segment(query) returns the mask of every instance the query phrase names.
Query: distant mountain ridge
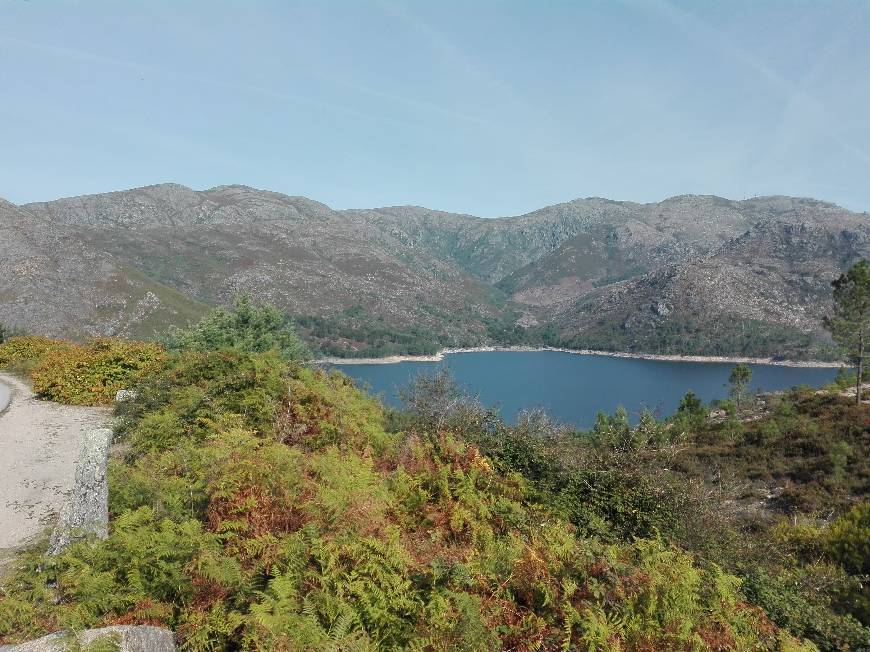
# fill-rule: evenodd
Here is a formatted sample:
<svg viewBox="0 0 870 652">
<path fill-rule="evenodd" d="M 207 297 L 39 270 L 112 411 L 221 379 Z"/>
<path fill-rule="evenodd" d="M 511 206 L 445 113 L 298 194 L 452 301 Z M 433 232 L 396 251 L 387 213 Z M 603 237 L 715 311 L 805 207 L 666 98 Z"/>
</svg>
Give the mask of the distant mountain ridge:
<svg viewBox="0 0 870 652">
<path fill-rule="evenodd" d="M 171 323 L 185 323 L 212 305 L 227 304 L 243 292 L 299 316 L 303 333 L 320 349 L 338 354 L 420 353 L 442 346 L 493 343 L 545 343 L 652 352 L 787 355 L 823 355 L 825 343 L 819 320 L 829 306 L 829 281 L 858 257 L 870 257 L 870 216 L 816 200 L 776 196 L 734 201 L 712 196 L 683 195 L 648 205 L 589 197 L 555 205 L 520 216 L 486 219 L 411 206 L 337 211 L 310 199 L 239 186 L 222 186 L 198 192 L 174 183 L 24 205 L 0 204 L 0 320 L 52 335 L 126 334 L 145 338 Z"/>
</svg>

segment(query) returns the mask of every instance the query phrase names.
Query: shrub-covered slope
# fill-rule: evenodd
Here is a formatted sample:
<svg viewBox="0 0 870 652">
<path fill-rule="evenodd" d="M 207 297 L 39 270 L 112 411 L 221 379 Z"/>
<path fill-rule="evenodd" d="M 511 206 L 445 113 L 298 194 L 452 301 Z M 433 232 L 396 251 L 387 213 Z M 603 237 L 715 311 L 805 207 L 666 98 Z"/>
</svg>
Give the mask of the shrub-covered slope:
<svg viewBox="0 0 870 652">
<path fill-rule="evenodd" d="M 274 353 L 226 349 L 172 353 L 138 382 L 136 399 L 121 406 L 110 479 L 111 532 L 107 540 L 80 542 L 54 559 L 34 555 L 19 560 L 0 593 L 0 637 L 12 641 L 67 627 L 79 628 L 108 623 L 154 623 L 173 627 L 184 649 L 363 649 L 808 650 L 747 599 L 737 577 L 692 555 L 655 530 L 673 521 L 679 501 L 668 487 L 658 489 L 635 472 L 571 471 L 557 465 L 529 425 L 510 430 L 481 411 L 441 410 L 437 391 L 406 416 L 391 415 L 342 375 L 307 368 Z M 664 444 L 672 437 L 651 421 L 645 440 Z M 619 433 L 620 422 L 603 421 L 600 432 Z M 500 450 L 496 441 L 517 443 Z"/>
</svg>

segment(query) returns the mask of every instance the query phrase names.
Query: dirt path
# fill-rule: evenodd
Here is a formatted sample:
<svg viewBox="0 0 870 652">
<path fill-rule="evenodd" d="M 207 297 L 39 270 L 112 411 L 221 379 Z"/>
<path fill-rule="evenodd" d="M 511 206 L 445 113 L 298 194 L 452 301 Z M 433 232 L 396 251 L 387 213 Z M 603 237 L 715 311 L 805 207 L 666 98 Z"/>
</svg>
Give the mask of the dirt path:
<svg viewBox="0 0 870 652">
<path fill-rule="evenodd" d="M 28 387 L 16 378 L 0 373 L 0 383 L 10 391 L 8 406 L 4 409 L 2 392 L 0 392 L 0 563 L 11 551 L 39 537 L 53 521 L 72 485 L 82 435 L 86 430 L 107 425 L 110 420 L 110 409 L 68 406 L 37 400 Z"/>
</svg>

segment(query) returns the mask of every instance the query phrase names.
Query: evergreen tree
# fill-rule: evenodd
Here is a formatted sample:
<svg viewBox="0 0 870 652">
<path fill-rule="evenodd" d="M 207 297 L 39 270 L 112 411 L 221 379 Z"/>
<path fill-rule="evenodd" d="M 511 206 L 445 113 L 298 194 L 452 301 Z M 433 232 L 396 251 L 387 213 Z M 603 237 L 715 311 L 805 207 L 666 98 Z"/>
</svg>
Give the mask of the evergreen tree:
<svg viewBox="0 0 870 652">
<path fill-rule="evenodd" d="M 740 410 L 742 401 L 746 396 L 748 387 L 752 376 L 752 372 L 750 368 L 747 364 L 742 363 L 734 366 L 729 376 L 730 394 L 734 400 L 738 411 Z"/>
<path fill-rule="evenodd" d="M 685 426 L 694 430 L 699 430 L 706 423 L 707 417 L 707 411 L 702 400 L 690 389 L 681 400 L 674 416 L 675 420 L 679 421 Z"/>
<path fill-rule="evenodd" d="M 234 349 L 249 353 L 260 353 L 274 349 L 286 360 L 304 360 L 310 358 L 310 352 L 297 335 L 291 318 L 270 305 L 255 306 L 249 297 L 243 296 L 237 300 L 232 311 L 221 308 L 210 311 L 200 322 L 186 329 L 172 327 L 160 337 L 161 344 L 170 351 L 191 350 L 205 351 L 220 349 Z"/>
<path fill-rule="evenodd" d="M 692 415 L 704 413 L 703 403 L 701 400 L 693 391 L 689 390 L 681 400 L 677 412 Z"/>
<path fill-rule="evenodd" d="M 864 370 L 864 362 L 867 335 L 870 328 L 870 265 L 866 259 L 862 259 L 832 283 L 833 289 L 834 309 L 833 314 L 825 318 L 825 325 L 834 339 L 856 368 L 856 400 L 860 405 Z"/>
</svg>

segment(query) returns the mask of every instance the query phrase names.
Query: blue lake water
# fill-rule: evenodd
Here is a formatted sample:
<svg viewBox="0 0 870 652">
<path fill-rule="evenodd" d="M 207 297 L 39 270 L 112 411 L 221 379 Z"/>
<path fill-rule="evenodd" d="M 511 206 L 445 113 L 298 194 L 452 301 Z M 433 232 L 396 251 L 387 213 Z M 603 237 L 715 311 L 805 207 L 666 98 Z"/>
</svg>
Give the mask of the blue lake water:
<svg viewBox="0 0 870 652">
<path fill-rule="evenodd" d="M 478 396 L 485 405 L 498 408 L 505 419 L 513 421 L 521 410 L 542 408 L 557 421 L 584 428 L 592 427 L 597 411 L 612 412 L 622 404 L 635 419 L 644 408 L 659 412 L 662 417 L 672 414 L 687 391 L 692 390 L 706 402 L 727 397 L 727 383 L 732 364 L 658 361 L 582 355 L 551 351 L 513 352 L 458 353 L 446 355 L 442 362 L 406 362 L 387 364 L 335 365 L 342 371 L 357 380 L 357 384 L 380 396 L 387 404 L 398 405 L 398 391 L 420 373 L 431 373 L 446 367 L 467 391 Z M 831 381 L 837 373 L 833 368 L 800 368 L 769 365 L 750 365 L 753 372 L 752 389 L 770 391 L 785 389 L 801 384 L 819 386 Z"/>
</svg>

